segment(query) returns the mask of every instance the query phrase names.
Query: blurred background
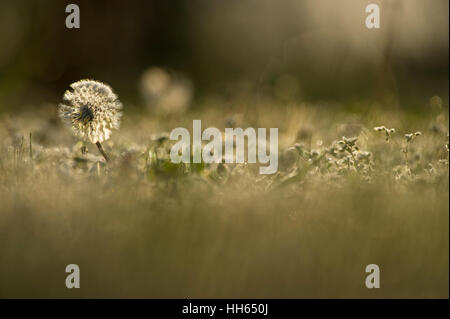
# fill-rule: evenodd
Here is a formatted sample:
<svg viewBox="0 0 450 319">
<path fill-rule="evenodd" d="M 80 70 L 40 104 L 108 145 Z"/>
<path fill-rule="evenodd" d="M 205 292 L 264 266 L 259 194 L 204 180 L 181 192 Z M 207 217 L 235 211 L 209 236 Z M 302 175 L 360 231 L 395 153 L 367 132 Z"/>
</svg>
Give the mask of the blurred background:
<svg viewBox="0 0 450 319">
<path fill-rule="evenodd" d="M 273 98 L 288 100 L 347 102 L 362 99 L 376 100 L 387 107 L 419 107 L 429 102 L 430 97 L 439 96 L 448 105 L 448 75 L 449 1 L 393 0 L 388 1 L 362 0 L 230 0 L 116 1 L 0 0 L 0 112 L 58 102 L 69 84 L 82 78 L 93 78 L 110 84 L 117 92 L 126 105 L 139 108 L 149 100 L 145 92 L 145 81 L 154 81 L 161 87 L 167 74 L 181 80 L 185 91 L 174 89 L 169 98 L 195 102 L 206 94 L 223 98 L 244 97 L 248 99 Z M 381 9 L 381 28 L 369 30 L 365 26 L 365 7 L 370 3 L 379 4 Z M 78 3 L 81 13 L 81 29 L 67 29 L 65 7 L 70 3 Z M 153 80 L 148 71 L 157 72 Z"/>
</svg>

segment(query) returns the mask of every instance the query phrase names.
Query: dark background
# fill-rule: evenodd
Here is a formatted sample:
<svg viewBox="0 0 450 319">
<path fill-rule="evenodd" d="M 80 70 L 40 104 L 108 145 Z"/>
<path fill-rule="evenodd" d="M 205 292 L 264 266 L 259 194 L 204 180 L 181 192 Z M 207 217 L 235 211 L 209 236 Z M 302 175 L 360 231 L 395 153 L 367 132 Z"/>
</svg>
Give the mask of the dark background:
<svg viewBox="0 0 450 319">
<path fill-rule="evenodd" d="M 279 97 L 283 95 L 283 86 L 295 86 L 293 98 L 304 101 L 375 99 L 387 105 L 395 103 L 407 108 L 426 103 L 431 96 L 439 95 L 448 106 L 448 0 L 425 1 L 413 0 L 380 1 L 244 0 L 100 1 L 0 0 L 0 111 L 46 103 L 56 103 L 69 84 L 82 78 L 94 78 L 112 85 L 126 103 L 140 105 L 138 82 L 143 71 L 150 66 L 158 66 L 184 73 L 191 78 L 195 86 L 195 99 L 211 94 L 227 97 L 239 95 Z M 365 26 L 365 5 L 375 2 L 381 6 L 381 30 L 368 30 Z M 65 6 L 70 3 L 78 4 L 81 12 L 81 29 L 67 29 L 65 25 Z"/>
</svg>

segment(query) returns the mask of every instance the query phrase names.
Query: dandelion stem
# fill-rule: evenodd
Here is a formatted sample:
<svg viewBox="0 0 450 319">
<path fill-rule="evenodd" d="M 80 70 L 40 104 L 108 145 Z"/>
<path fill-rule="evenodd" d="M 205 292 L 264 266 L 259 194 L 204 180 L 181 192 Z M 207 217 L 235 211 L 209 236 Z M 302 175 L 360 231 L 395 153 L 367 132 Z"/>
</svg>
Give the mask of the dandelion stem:
<svg viewBox="0 0 450 319">
<path fill-rule="evenodd" d="M 33 154 L 32 151 L 32 134 L 30 131 L 29 136 L 29 153 L 30 161 L 32 161 Z"/>
<path fill-rule="evenodd" d="M 24 149 L 23 151 L 24 141 L 24 137 L 22 134 L 21 138 L 20 151 L 19 160 L 21 161 L 23 157 Z"/>
<path fill-rule="evenodd" d="M 109 162 L 109 159 L 104 150 L 100 142 L 97 142 L 96 145 L 98 148 L 100 152 L 103 156 L 105 158 L 106 162 Z"/>
<path fill-rule="evenodd" d="M 407 165 L 408 167 L 408 146 L 407 144 L 404 150 L 405 158 L 406 167 Z"/>
</svg>

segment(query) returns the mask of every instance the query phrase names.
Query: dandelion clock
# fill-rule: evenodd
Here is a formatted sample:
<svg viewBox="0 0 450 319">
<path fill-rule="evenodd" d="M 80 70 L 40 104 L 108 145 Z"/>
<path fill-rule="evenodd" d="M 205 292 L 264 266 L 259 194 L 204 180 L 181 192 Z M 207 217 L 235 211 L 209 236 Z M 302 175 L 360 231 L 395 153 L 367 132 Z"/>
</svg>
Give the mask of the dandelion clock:
<svg viewBox="0 0 450 319">
<path fill-rule="evenodd" d="M 90 142 L 96 145 L 107 162 L 109 159 L 104 150 L 101 143 L 109 139 L 113 130 L 120 128 L 120 119 L 122 115 L 122 104 L 110 86 L 101 82 L 93 80 L 81 80 L 70 85 L 70 89 L 65 92 L 62 101 L 58 107 L 58 112 L 59 116 L 71 130 L 75 136 L 85 141 Z"/>
</svg>

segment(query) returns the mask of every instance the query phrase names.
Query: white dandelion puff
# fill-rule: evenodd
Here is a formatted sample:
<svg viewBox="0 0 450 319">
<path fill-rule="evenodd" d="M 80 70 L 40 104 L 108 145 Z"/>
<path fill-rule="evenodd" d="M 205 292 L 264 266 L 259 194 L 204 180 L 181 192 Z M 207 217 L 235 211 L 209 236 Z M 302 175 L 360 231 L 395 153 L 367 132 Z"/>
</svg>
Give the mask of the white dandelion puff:
<svg viewBox="0 0 450 319">
<path fill-rule="evenodd" d="M 103 156 L 108 159 L 100 143 L 109 139 L 113 129 L 119 129 L 120 123 L 122 105 L 117 96 L 113 91 L 109 85 L 93 80 L 81 80 L 70 85 L 71 88 L 64 93 L 63 100 L 59 105 L 58 112 L 60 117 L 69 127 L 74 135 L 86 141 L 96 144 Z"/>
<path fill-rule="evenodd" d="M 190 79 L 185 75 L 175 72 L 168 72 L 167 70 L 157 67 L 151 67 L 142 74 L 140 82 L 140 89 L 144 102 L 150 111 L 161 114 L 181 114 L 186 112 L 190 107 L 193 97 L 193 85 Z"/>
</svg>

